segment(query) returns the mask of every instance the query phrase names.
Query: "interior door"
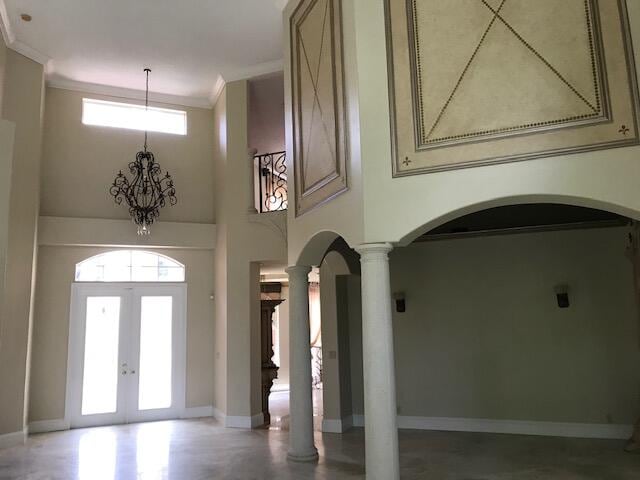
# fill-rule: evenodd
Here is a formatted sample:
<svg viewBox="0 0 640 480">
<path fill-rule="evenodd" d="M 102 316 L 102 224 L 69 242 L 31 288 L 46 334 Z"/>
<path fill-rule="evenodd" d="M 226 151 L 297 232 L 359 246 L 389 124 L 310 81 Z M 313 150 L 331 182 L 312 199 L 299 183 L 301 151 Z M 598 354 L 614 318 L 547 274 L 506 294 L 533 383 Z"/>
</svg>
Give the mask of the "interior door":
<svg viewBox="0 0 640 480">
<path fill-rule="evenodd" d="M 133 314 L 131 326 L 130 364 L 129 377 L 130 386 L 128 404 L 128 422 L 177 418 L 184 403 L 184 379 L 183 348 L 186 343 L 183 318 L 184 304 L 184 289 L 178 286 L 137 286 L 133 291 Z"/>
<path fill-rule="evenodd" d="M 66 416 L 72 428 L 177 418 L 184 407 L 185 395 L 185 353 L 186 337 L 185 284 L 145 284 L 75 283 L 72 289 L 72 306 L 70 324 Z"/>
<path fill-rule="evenodd" d="M 124 423 L 126 419 L 126 399 L 124 385 L 126 381 L 126 357 L 129 349 L 126 328 L 126 320 L 131 309 L 130 292 L 122 286 L 108 285 L 74 285 L 72 293 L 72 308 L 70 326 L 67 402 L 67 416 L 72 427 L 80 427 Z"/>
</svg>

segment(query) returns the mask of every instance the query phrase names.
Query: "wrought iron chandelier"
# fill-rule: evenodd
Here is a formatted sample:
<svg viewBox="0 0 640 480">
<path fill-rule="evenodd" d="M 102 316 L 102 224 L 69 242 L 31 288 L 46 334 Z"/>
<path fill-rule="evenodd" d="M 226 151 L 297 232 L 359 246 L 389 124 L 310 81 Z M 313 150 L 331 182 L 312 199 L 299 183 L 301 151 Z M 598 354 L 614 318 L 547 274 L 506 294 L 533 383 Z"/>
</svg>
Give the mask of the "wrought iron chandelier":
<svg viewBox="0 0 640 480">
<path fill-rule="evenodd" d="M 133 221 L 138 227 L 138 235 L 149 235 L 151 226 L 159 216 L 159 210 L 167 204 L 173 205 L 177 204 L 176 192 L 172 177 L 167 172 L 163 175 L 160 165 L 156 163 L 152 152 L 147 149 L 148 132 L 145 127 L 144 138 L 144 149 L 136 154 L 136 159 L 127 166 L 133 178 L 130 182 L 120 169 L 110 189 L 110 194 L 114 197 L 116 204 L 121 205 L 124 199 L 129 209 L 129 213 Z M 149 77 L 150 69 L 145 67 L 146 79 L 145 112 L 148 111 Z"/>
</svg>

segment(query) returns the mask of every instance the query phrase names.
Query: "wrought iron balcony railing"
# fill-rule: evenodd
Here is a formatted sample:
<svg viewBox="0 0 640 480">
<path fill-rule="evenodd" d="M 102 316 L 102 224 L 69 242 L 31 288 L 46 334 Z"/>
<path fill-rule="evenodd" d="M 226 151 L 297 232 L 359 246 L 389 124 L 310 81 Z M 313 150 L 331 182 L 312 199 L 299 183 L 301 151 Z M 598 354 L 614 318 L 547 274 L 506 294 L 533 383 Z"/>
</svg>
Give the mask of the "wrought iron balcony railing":
<svg viewBox="0 0 640 480">
<path fill-rule="evenodd" d="M 253 156 L 257 170 L 257 174 L 259 206 L 259 212 L 262 213 L 276 211 L 286 210 L 288 206 L 287 181 L 286 152 L 277 152 Z"/>
</svg>

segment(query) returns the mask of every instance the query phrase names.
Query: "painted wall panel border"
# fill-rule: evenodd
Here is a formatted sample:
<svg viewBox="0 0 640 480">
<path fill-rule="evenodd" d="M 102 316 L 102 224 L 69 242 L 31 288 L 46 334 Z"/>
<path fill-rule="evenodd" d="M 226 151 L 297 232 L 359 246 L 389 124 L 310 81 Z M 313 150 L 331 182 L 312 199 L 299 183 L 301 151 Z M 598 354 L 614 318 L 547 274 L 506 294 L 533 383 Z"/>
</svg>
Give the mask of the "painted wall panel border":
<svg viewBox="0 0 640 480">
<path fill-rule="evenodd" d="M 292 102 L 293 108 L 293 158 L 296 208 L 296 216 L 304 213 L 330 200 L 348 189 L 346 168 L 347 158 L 347 141 L 344 78 L 342 20 L 342 0 L 302 0 L 291 16 L 290 22 Z"/>
<path fill-rule="evenodd" d="M 508 162 L 638 144 L 640 140 L 638 125 L 638 91 L 626 0 L 573 0 L 565 3 L 549 2 L 528 4 L 529 9 L 547 18 L 552 17 L 545 9 L 559 8 L 576 23 L 576 32 L 580 33 L 580 21 L 588 27 L 583 34 L 583 46 L 569 43 L 560 26 L 542 21 L 542 35 L 531 34 L 531 22 L 521 17 L 514 0 L 466 4 L 461 0 L 443 3 L 436 0 L 385 0 L 388 50 L 393 177 Z M 520 68 L 537 68 L 540 74 L 536 81 L 542 84 L 544 79 L 557 86 L 559 99 L 567 101 L 567 112 L 590 103 L 571 82 L 595 82 L 593 114 L 571 115 L 552 121 L 545 117 L 557 102 L 551 102 L 544 108 L 545 95 L 540 95 L 521 104 L 522 108 L 495 108 L 504 115 L 491 116 L 477 108 L 490 102 L 474 104 L 473 98 L 478 96 L 471 86 L 467 86 L 466 101 L 454 108 L 445 128 L 438 124 L 466 81 L 480 89 L 491 82 L 477 82 L 484 75 L 499 75 L 504 68 L 494 56 L 482 53 L 484 48 L 495 54 L 504 39 L 510 39 L 522 55 Z M 477 38 L 459 49 L 462 61 L 472 51 L 470 61 L 456 64 L 448 56 L 454 56 L 455 48 L 447 47 L 447 56 L 421 54 L 421 46 L 434 44 L 418 37 L 419 33 L 432 32 L 436 16 L 438 23 L 452 23 L 454 31 L 474 25 L 480 26 Z M 571 75 L 565 75 L 564 62 L 545 58 L 556 55 L 553 42 L 563 43 L 564 53 L 568 57 L 581 48 L 590 52 L 590 58 L 576 66 L 566 67 Z M 433 89 L 441 82 L 442 101 L 432 98 L 430 103 L 422 97 L 428 84 Z M 438 126 L 441 131 L 426 141 L 424 110 L 432 109 L 429 135 Z M 481 131 L 465 127 L 481 126 L 486 122 L 505 122 L 506 128 Z M 486 15 L 476 22 L 464 8 L 464 4 L 479 9 L 476 16 Z M 503 30 L 490 41 L 486 40 L 496 25 Z M 533 122 L 515 122 L 530 114 Z M 471 66 L 481 55 L 485 55 L 479 65 Z M 514 128 L 507 128 L 510 120 L 514 120 Z M 438 38 L 446 39 L 446 30 Z"/>
</svg>

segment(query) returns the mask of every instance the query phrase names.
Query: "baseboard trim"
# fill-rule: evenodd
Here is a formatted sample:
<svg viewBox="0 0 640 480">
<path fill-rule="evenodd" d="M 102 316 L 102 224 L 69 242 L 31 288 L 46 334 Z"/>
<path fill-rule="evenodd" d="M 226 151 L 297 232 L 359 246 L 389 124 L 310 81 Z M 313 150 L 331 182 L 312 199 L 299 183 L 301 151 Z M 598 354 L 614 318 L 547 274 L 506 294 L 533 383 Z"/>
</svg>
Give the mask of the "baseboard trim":
<svg viewBox="0 0 640 480">
<path fill-rule="evenodd" d="M 210 405 L 206 405 L 208 406 L 188 407 L 184 408 L 180 415 L 180 419 L 186 419 L 199 418 L 210 417 L 214 416 L 214 408 Z"/>
<path fill-rule="evenodd" d="M 226 416 L 222 411 L 217 408 L 213 406 L 212 407 L 212 414 L 213 418 L 223 425 L 225 425 L 226 421 Z"/>
<path fill-rule="evenodd" d="M 353 419 L 351 415 L 342 419 L 323 419 L 322 424 L 322 431 L 326 433 L 344 433 L 353 426 Z"/>
<path fill-rule="evenodd" d="M 29 434 L 45 433 L 49 432 L 62 431 L 70 429 L 70 423 L 62 419 L 54 419 L 52 420 L 46 420 L 34 421 L 29 423 Z"/>
<path fill-rule="evenodd" d="M 489 433 L 578 438 L 613 439 L 617 440 L 630 438 L 633 431 L 633 425 L 590 424 L 530 421 L 506 420 L 436 417 L 397 416 L 398 428 L 403 429 Z M 353 415 L 353 426 L 364 427 L 364 415 Z"/>
<path fill-rule="evenodd" d="M 358 415 L 354 414 L 351 418 L 352 418 L 352 425 L 355 427 L 363 427 L 365 426 L 364 419 L 364 415 Z"/>
<path fill-rule="evenodd" d="M 0 435 L 0 449 L 9 448 L 17 446 L 24 445 L 26 441 L 27 435 L 27 430 L 26 428 L 21 431 L 4 434 Z"/>
<path fill-rule="evenodd" d="M 264 424 L 264 417 L 262 413 L 251 416 L 226 416 L 224 423 L 225 427 L 229 428 L 233 428 L 250 429 L 255 428 Z"/>
</svg>

